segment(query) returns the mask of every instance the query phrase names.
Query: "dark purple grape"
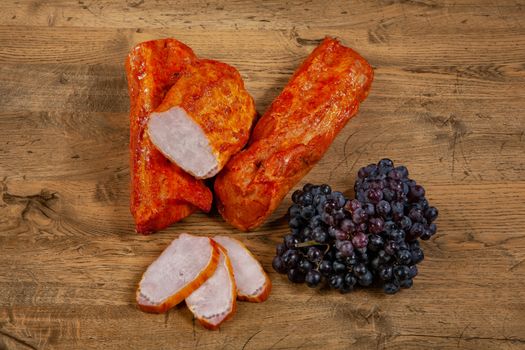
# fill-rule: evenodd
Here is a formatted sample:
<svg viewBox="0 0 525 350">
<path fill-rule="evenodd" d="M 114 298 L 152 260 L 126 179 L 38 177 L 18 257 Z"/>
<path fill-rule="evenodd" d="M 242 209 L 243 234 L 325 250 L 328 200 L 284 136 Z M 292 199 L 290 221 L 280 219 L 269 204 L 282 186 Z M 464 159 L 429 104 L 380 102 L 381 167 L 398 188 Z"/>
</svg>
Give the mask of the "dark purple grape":
<svg viewBox="0 0 525 350">
<path fill-rule="evenodd" d="M 316 247 L 309 247 L 307 253 L 307 258 L 312 262 L 317 262 L 321 260 L 322 256 L 322 252 Z"/>
<path fill-rule="evenodd" d="M 340 224 L 340 229 L 345 232 L 348 233 L 354 233 L 356 228 L 354 222 L 349 219 L 343 219 Z"/>
<path fill-rule="evenodd" d="M 324 184 L 320 186 L 320 192 L 325 195 L 327 195 L 331 193 L 332 191 L 331 187 L 329 185 L 325 184 Z"/>
<path fill-rule="evenodd" d="M 352 239 L 352 245 L 357 248 L 365 248 L 368 244 L 368 238 L 366 234 L 362 233 L 357 233 Z"/>
<path fill-rule="evenodd" d="M 346 199 L 342 192 L 335 191 L 331 193 L 331 195 L 335 203 L 337 208 L 343 208 L 346 202 Z"/>
<path fill-rule="evenodd" d="M 374 204 L 370 203 L 364 203 L 363 205 L 363 209 L 368 216 L 371 217 L 375 215 L 375 208 Z"/>
<path fill-rule="evenodd" d="M 412 225 L 412 220 L 407 216 L 403 216 L 399 221 L 399 225 L 403 230 L 408 231 L 409 231 Z"/>
<path fill-rule="evenodd" d="M 397 228 L 395 223 L 393 221 L 389 220 L 384 223 L 384 231 L 387 233 L 391 232 L 391 231 L 396 229 Z"/>
<path fill-rule="evenodd" d="M 310 183 L 306 183 L 303 187 L 303 191 L 306 192 L 311 192 L 311 190 L 315 187 L 314 185 Z"/>
<path fill-rule="evenodd" d="M 312 193 L 307 192 L 303 194 L 302 199 L 302 204 L 303 206 L 307 206 L 313 204 L 313 197 Z"/>
<path fill-rule="evenodd" d="M 371 233 L 376 234 L 380 233 L 383 231 L 384 227 L 384 223 L 383 219 L 379 218 L 373 218 L 369 220 L 369 223 L 368 228 Z"/>
<path fill-rule="evenodd" d="M 389 254 L 387 254 L 385 250 L 380 250 L 377 255 L 381 262 L 383 263 L 387 263 L 391 258 Z"/>
<path fill-rule="evenodd" d="M 407 265 L 411 263 L 412 261 L 412 255 L 410 251 L 406 249 L 402 249 L 397 252 L 397 260 L 400 264 L 405 265 Z"/>
<path fill-rule="evenodd" d="M 329 284 L 331 288 L 338 289 L 342 286 L 343 282 L 343 277 L 340 275 L 332 275 L 329 280 Z"/>
<path fill-rule="evenodd" d="M 342 241 L 348 240 L 348 234 L 342 230 L 336 229 L 335 230 L 335 237 L 333 237 L 337 240 Z"/>
<path fill-rule="evenodd" d="M 292 249 L 290 248 L 295 248 L 296 244 L 300 243 L 299 242 L 299 240 L 295 237 L 292 235 L 286 235 L 284 238 L 284 242 L 287 248 Z"/>
<path fill-rule="evenodd" d="M 403 177 L 403 173 L 396 168 L 389 171 L 388 176 L 390 179 L 397 180 L 401 180 Z"/>
<path fill-rule="evenodd" d="M 410 266 L 409 267 L 409 278 L 414 278 L 418 273 L 418 269 L 416 265 L 412 265 Z"/>
<path fill-rule="evenodd" d="M 344 209 L 345 209 L 351 213 L 360 208 L 361 208 L 361 204 L 357 199 L 353 199 L 346 202 L 345 205 Z"/>
<path fill-rule="evenodd" d="M 359 169 L 358 174 L 358 178 L 362 179 L 363 178 L 367 177 L 369 175 L 367 171 L 367 168 L 365 167 L 363 167 Z"/>
<path fill-rule="evenodd" d="M 276 247 L 276 255 L 278 256 L 282 256 L 283 254 L 287 249 L 286 245 L 283 243 L 279 243 Z"/>
<path fill-rule="evenodd" d="M 365 211 L 361 208 L 358 208 L 354 210 L 352 214 L 352 219 L 354 223 L 359 224 L 365 222 L 367 218 L 367 215 Z"/>
<path fill-rule="evenodd" d="M 389 281 L 392 279 L 393 275 L 393 267 L 391 266 L 384 266 L 379 269 L 379 277 L 384 281 Z"/>
<path fill-rule="evenodd" d="M 403 230 L 395 229 L 396 230 L 392 230 L 388 235 L 389 238 L 397 242 L 400 242 L 404 240 L 405 238 L 405 233 Z M 398 246 L 399 248 L 399 243 Z"/>
<path fill-rule="evenodd" d="M 398 243 L 392 240 L 390 240 L 386 242 L 384 249 L 387 254 L 391 256 L 396 254 L 396 253 L 399 248 L 399 247 Z"/>
<path fill-rule="evenodd" d="M 400 287 L 405 288 L 411 288 L 413 284 L 413 280 L 411 278 L 407 278 L 404 280 L 400 281 Z"/>
<path fill-rule="evenodd" d="M 355 277 L 352 273 L 346 273 L 344 277 L 344 284 L 348 286 L 352 287 L 357 283 L 357 279 Z"/>
<path fill-rule="evenodd" d="M 299 262 L 298 266 L 302 271 L 307 272 L 313 268 L 313 266 L 311 262 L 306 259 L 303 259 Z"/>
<path fill-rule="evenodd" d="M 302 220 L 298 217 L 291 217 L 289 221 L 289 227 L 293 229 L 297 229 L 303 226 Z"/>
<path fill-rule="evenodd" d="M 350 257 L 351 256 L 353 252 L 353 248 L 354 248 L 351 242 L 349 241 L 342 241 L 345 242 L 341 244 L 339 248 L 339 250 L 343 256 L 348 257 Z"/>
<path fill-rule="evenodd" d="M 424 226 L 420 223 L 417 222 L 413 224 L 409 232 L 410 232 L 410 237 L 413 239 L 415 239 L 419 237 L 423 234 L 425 230 Z"/>
<path fill-rule="evenodd" d="M 287 269 L 284 263 L 282 258 L 279 256 L 275 256 L 272 261 L 272 266 L 277 273 L 283 274 L 287 272 Z"/>
<path fill-rule="evenodd" d="M 421 210 L 422 209 L 417 208 L 413 207 L 415 208 L 410 209 L 408 216 L 414 222 L 421 222 L 423 218 L 423 214 Z"/>
<path fill-rule="evenodd" d="M 296 283 L 303 283 L 305 280 L 305 273 L 299 269 L 297 268 L 292 268 L 288 270 L 288 278 L 291 282 Z"/>
<path fill-rule="evenodd" d="M 411 260 L 413 264 L 417 264 L 421 262 L 424 258 L 424 254 L 422 249 L 418 247 L 411 249 Z"/>
<path fill-rule="evenodd" d="M 312 233 L 312 229 L 309 227 L 305 227 L 301 232 L 301 234 L 304 238 L 309 239 L 311 238 Z"/>
<path fill-rule="evenodd" d="M 366 191 L 365 194 L 367 198 L 371 203 L 376 204 L 383 199 L 383 194 L 382 190 L 378 189 L 370 189 Z"/>
<path fill-rule="evenodd" d="M 411 199 L 418 199 L 425 196 L 425 191 L 423 187 L 419 185 L 414 185 L 416 186 L 410 187 L 410 191 L 409 194 Z"/>
<path fill-rule="evenodd" d="M 360 263 L 354 267 L 354 273 L 359 277 L 365 275 L 368 271 L 368 270 L 365 265 L 366 264 Z"/>
<path fill-rule="evenodd" d="M 289 208 L 288 213 L 291 219 L 292 218 L 297 217 L 301 215 L 301 206 L 294 204 Z"/>
<path fill-rule="evenodd" d="M 324 205 L 324 212 L 328 214 L 330 214 L 336 210 L 336 202 L 333 200 L 331 199 L 327 199 Z"/>
<path fill-rule="evenodd" d="M 333 226 L 335 223 L 335 218 L 330 214 L 326 212 L 322 214 L 322 221 L 326 224 L 330 226 Z"/>
<path fill-rule="evenodd" d="M 319 284 L 321 280 L 321 275 L 318 271 L 314 270 L 309 270 L 305 277 L 305 281 L 308 287 L 313 288 L 314 288 L 319 285 Z"/>
<path fill-rule="evenodd" d="M 404 166 L 398 166 L 394 168 L 396 169 L 395 170 L 401 173 L 402 178 L 407 178 L 409 174 L 408 169 Z"/>
<path fill-rule="evenodd" d="M 332 265 L 331 261 L 327 260 L 323 260 L 320 264 L 319 266 L 319 270 L 321 273 L 322 274 L 326 276 L 330 274 L 332 271 Z"/>
<path fill-rule="evenodd" d="M 387 158 L 382 158 L 378 163 L 378 167 L 382 168 L 393 167 L 393 162 L 392 160 Z"/>
<path fill-rule="evenodd" d="M 384 218 L 386 218 L 389 213 L 390 213 L 391 207 L 389 203 L 385 200 L 381 200 L 376 205 L 375 212 Z"/>
<path fill-rule="evenodd" d="M 312 206 L 308 205 L 308 206 L 303 207 L 301 211 L 301 216 L 306 220 L 310 220 L 315 214 L 315 210 Z"/>
<path fill-rule="evenodd" d="M 292 197 L 292 201 L 297 204 L 299 204 L 299 198 L 303 195 L 303 191 L 299 190 L 297 190 L 293 192 Z"/>
<path fill-rule="evenodd" d="M 391 211 L 394 218 L 394 219 L 398 220 L 402 218 L 404 214 L 404 203 L 400 201 L 396 201 L 391 203 Z"/>
<path fill-rule="evenodd" d="M 328 237 L 328 236 L 325 230 L 321 227 L 317 227 L 313 230 L 312 235 L 312 237 L 316 242 L 321 243 L 325 243 Z"/>
<path fill-rule="evenodd" d="M 300 260 L 300 256 L 298 252 L 295 250 L 291 249 L 287 251 L 282 255 L 282 259 L 283 261 L 285 266 L 289 268 L 295 267 L 299 262 Z"/>
<path fill-rule="evenodd" d="M 364 287 L 371 285 L 373 281 L 373 274 L 369 271 L 367 271 L 364 275 L 359 277 L 358 281 L 361 286 L 366 286 Z"/>
<path fill-rule="evenodd" d="M 399 290 L 399 285 L 398 285 L 395 283 L 388 282 L 390 283 L 384 283 L 383 289 L 386 294 L 394 294 L 398 292 Z"/>
<path fill-rule="evenodd" d="M 322 222 L 321 217 L 320 215 L 317 215 L 313 217 L 312 218 L 309 222 L 309 227 L 313 229 L 314 229 L 319 226 L 320 226 Z"/>
<path fill-rule="evenodd" d="M 345 264 L 341 263 L 337 261 L 334 261 L 332 265 L 332 268 L 335 273 L 340 273 L 345 271 L 346 269 L 346 268 Z"/>
<path fill-rule="evenodd" d="M 386 188 L 382 190 L 383 194 L 383 199 L 389 202 L 393 200 L 395 196 L 395 194 L 391 189 L 387 188 Z"/>
<path fill-rule="evenodd" d="M 431 222 L 435 221 L 437 219 L 438 215 L 438 210 L 434 207 L 429 207 L 425 212 L 425 216 L 428 221 Z"/>
<path fill-rule="evenodd" d="M 395 266 L 393 270 L 394 276 L 399 280 L 403 280 L 407 278 L 409 274 L 409 269 L 408 267 L 403 265 L 398 265 L 400 266 Z"/>
<path fill-rule="evenodd" d="M 384 242 L 383 238 L 379 235 L 377 235 L 373 234 L 368 237 L 369 242 L 368 246 L 370 250 L 376 251 L 383 247 L 384 243 Z"/>
</svg>

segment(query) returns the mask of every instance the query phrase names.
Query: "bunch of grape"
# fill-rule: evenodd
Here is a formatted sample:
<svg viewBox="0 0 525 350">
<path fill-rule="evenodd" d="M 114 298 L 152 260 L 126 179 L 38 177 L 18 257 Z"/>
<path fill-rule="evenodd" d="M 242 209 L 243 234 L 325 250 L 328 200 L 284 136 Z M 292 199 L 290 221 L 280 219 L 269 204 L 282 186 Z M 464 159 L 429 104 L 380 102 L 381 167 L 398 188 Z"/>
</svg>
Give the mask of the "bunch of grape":
<svg viewBox="0 0 525 350">
<path fill-rule="evenodd" d="M 439 213 L 435 207 L 431 207 L 425 197 L 425 190 L 408 176 L 408 169 L 403 166 L 394 167 L 393 161 L 383 158 L 378 164 L 371 164 L 360 169 L 354 187 L 357 199 L 348 199 L 340 192 L 332 191 L 329 185 L 315 186 L 307 183 L 302 190 L 295 191 L 292 196 L 293 205 L 289 209 L 289 224 L 291 231 L 277 247 L 273 263 L 274 269 L 280 273 L 286 273 L 291 282 L 305 283 L 312 288 L 325 283 L 343 293 L 349 292 L 357 285 L 365 287 L 373 284 L 382 285 L 384 292 L 391 294 L 396 293 L 401 287 L 410 288 L 418 271 L 416 266 L 425 257 L 417 239 L 428 240 L 436 231 L 436 226 L 433 222 Z"/>
</svg>

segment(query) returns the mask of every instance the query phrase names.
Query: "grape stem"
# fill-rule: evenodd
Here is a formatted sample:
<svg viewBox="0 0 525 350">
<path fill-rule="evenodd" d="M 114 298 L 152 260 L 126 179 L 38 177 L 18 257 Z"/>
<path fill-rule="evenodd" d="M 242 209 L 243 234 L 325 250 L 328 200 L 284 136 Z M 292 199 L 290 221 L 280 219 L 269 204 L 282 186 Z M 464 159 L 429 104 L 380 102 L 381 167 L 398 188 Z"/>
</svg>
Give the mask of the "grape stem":
<svg viewBox="0 0 525 350">
<path fill-rule="evenodd" d="M 298 243 L 294 246 L 297 248 L 307 247 L 314 246 L 326 246 L 326 248 L 324 254 L 325 254 L 329 251 L 330 247 L 330 245 L 317 242 L 313 240 L 309 240 L 311 241 L 301 242 L 303 243 Z"/>
</svg>

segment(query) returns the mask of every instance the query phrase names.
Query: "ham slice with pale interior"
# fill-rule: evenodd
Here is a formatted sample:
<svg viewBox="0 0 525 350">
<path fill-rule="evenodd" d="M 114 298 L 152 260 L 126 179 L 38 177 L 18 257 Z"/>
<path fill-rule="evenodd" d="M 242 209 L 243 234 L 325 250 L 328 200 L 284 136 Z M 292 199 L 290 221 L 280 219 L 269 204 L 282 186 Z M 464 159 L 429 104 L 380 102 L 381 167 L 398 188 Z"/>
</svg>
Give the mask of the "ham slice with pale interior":
<svg viewBox="0 0 525 350">
<path fill-rule="evenodd" d="M 219 61 L 200 59 L 194 61 L 185 67 L 175 83 L 167 93 L 163 101 L 150 116 L 147 132 L 155 147 L 169 159 L 187 172 L 199 179 L 209 178 L 217 174 L 231 157 L 242 149 L 248 141 L 253 121 L 256 115 L 254 101 L 245 88 L 242 78 L 236 69 Z"/>
<path fill-rule="evenodd" d="M 237 295 L 238 299 L 253 302 L 261 302 L 267 299 L 271 290 L 271 281 L 261 265 L 244 244 L 236 239 L 224 236 L 216 236 L 212 239 L 226 249 L 234 270 L 235 281 L 237 286 Z"/>
<path fill-rule="evenodd" d="M 214 330 L 218 328 L 221 324 L 232 316 L 236 310 L 236 287 L 233 268 L 224 248 L 220 248 L 220 258 L 218 266 L 213 275 L 201 286 L 186 298 L 186 304 L 196 318 L 204 327 Z"/>
<path fill-rule="evenodd" d="M 168 246 L 157 259 L 148 268 L 141 279 L 137 293 L 137 301 L 139 306 L 143 311 L 161 313 L 178 304 L 201 286 L 216 271 L 220 256 L 220 252 L 217 243 L 207 237 L 198 237 L 183 233 Z"/>
</svg>

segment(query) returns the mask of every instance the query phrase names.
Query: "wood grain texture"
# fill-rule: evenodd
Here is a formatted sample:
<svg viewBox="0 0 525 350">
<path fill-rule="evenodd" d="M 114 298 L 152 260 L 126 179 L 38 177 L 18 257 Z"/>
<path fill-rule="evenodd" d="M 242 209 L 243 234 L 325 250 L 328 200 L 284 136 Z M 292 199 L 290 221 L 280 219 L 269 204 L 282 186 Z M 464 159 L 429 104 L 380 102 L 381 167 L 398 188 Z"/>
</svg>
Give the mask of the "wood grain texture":
<svg viewBox="0 0 525 350">
<path fill-rule="evenodd" d="M 0 349 L 270 349 L 298 348 L 313 349 L 525 349 L 525 60 L 525 1 L 484 0 L 230 1 L 79 0 L 75 1 L 8 0 L 0 2 Z M 440 208 L 437 236 L 423 244 L 426 256 L 413 288 L 390 297 L 373 290 L 344 295 L 293 285 L 270 269 L 275 245 L 287 231 L 284 214 L 291 201 L 287 198 L 265 225 L 253 233 L 238 233 L 216 215 L 197 214 L 150 237 L 135 235 L 129 210 L 128 101 L 123 63 L 128 50 L 136 43 L 153 38 L 174 37 L 190 45 L 199 56 L 225 61 L 239 69 L 260 113 L 264 111 L 285 84 L 296 67 L 325 35 L 335 35 L 368 59 L 376 71 L 371 94 L 319 164 L 300 182 L 327 182 L 350 195 L 357 168 L 386 156 L 408 166 L 414 178 L 424 184 L 430 201 Z M 163 316 L 139 312 L 134 301 L 135 288 L 144 270 L 180 231 L 205 235 L 230 234 L 242 239 L 260 260 L 273 281 L 273 292 L 264 304 L 239 303 L 235 317 L 214 333 L 201 328 L 185 307 L 178 307 Z"/>
</svg>

